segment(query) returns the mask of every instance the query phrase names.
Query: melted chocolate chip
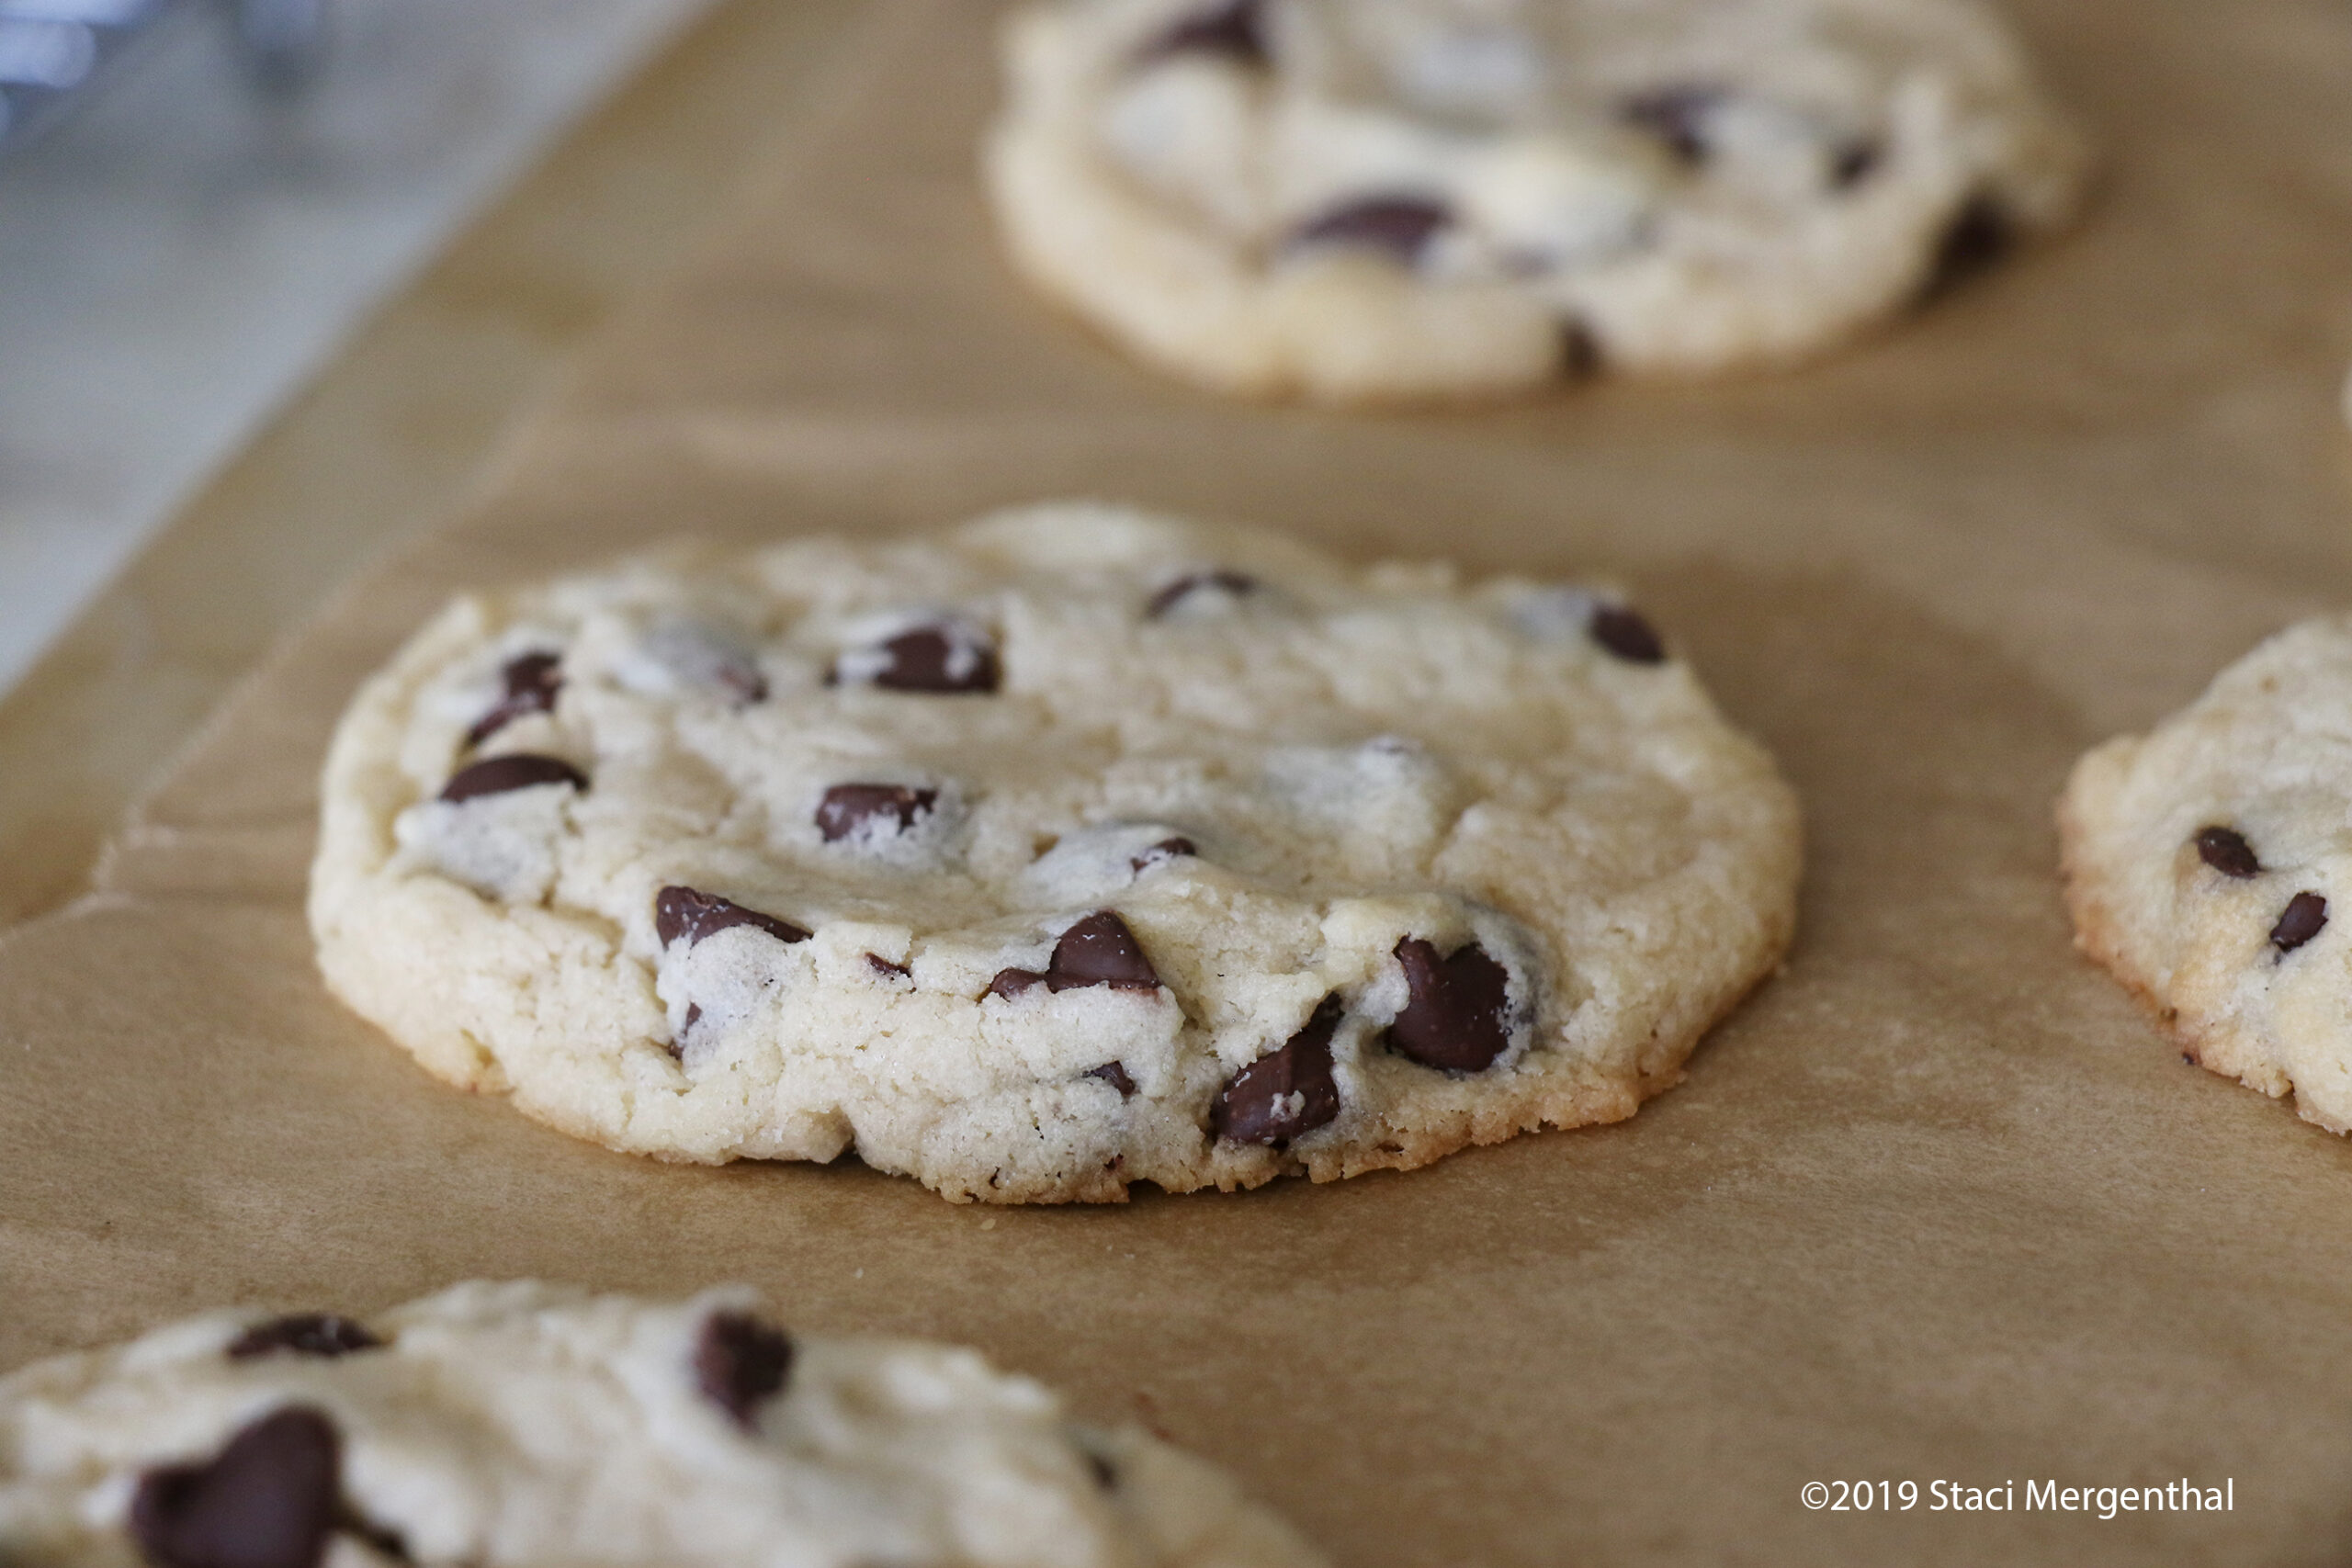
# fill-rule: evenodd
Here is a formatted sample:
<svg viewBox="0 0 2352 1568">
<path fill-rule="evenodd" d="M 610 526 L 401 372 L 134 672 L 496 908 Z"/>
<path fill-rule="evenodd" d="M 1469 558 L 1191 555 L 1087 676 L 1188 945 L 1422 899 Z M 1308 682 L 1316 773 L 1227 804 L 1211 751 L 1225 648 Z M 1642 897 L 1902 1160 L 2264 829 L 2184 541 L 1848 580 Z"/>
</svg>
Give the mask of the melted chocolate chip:
<svg viewBox="0 0 2352 1568">
<path fill-rule="evenodd" d="M 1849 190 L 1859 185 L 1875 171 L 1883 156 L 1883 149 L 1878 142 L 1865 138 L 1848 141 L 1835 155 L 1830 165 L 1830 181 L 1834 190 Z"/>
<path fill-rule="evenodd" d="M 233 1361 L 253 1359 L 281 1351 L 303 1357 L 330 1359 L 380 1347 L 383 1342 L 364 1325 L 353 1320 L 334 1314 L 306 1314 L 280 1317 L 251 1326 L 227 1347 L 224 1354 Z"/>
<path fill-rule="evenodd" d="M 1136 66 L 1149 65 L 1175 56 L 1204 54 L 1257 68 L 1271 63 L 1263 28 L 1263 0 L 1229 0 L 1182 18 L 1145 45 L 1135 57 Z"/>
<path fill-rule="evenodd" d="M 1568 381 L 1580 382 L 1597 378 L 1604 367 L 1604 356 L 1599 339 L 1588 324 L 1576 319 L 1561 322 L 1559 330 L 1561 375 Z"/>
<path fill-rule="evenodd" d="M 1136 1086 L 1122 1062 L 1114 1061 L 1091 1069 L 1083 1076 L 1102 1080 L 1116 1089 L 1123 1099 L 1132 1098 L 1136 1091 Z"/>
<path fill-rule="evenodd" d="M 438 798 L 451 804 L 543 784 L 562 784 L 584 792 L 589 786 L 588 778 L 571 764 L 557 758 L 527 753 L 512 753 L 481 761 L 462 769 L 446 783 Z"/>
<path fill-rule="evenodd" d="M 872 823 L 888 823 L 887 837 L 894 837 L 913 828 L 919 818 L 935 807 L 937 790 L 883 784 L 845 784 L 828 788 L 818 807 L 814 819 L 827 843 L 859 834 Z"/>
<path fill-rule="evenodd" d="M 807 940 L 811 932 L 787 921 L 741 906 L 725 898 L 680 885 L 661 888 L 655 905 L 657 938 L 664 949 L 683 935 L 690 947 L 729 928 L 752 925 L 788 945 Z"/>
<path fill-rule="evenodd" d="M 1123 989 L 1157 990 L 1160 983 L 1156 972 L 1124 920 L 1113 911 L 1102 910 L 1078 920 L 1062 933 L 1045 973 L 1012 968 L 998 973 L 984 994 L 1012 998 L 1043 982 L 1052 992 L 1102 986 Z"/>
<path fill-rule="evenodd" d="M 1662 640 L 1645 618 L 1631 608 L 1616 605 L 1601 605 L 1594 610 L 1589 629 L 1594 642 L 1616 657 L 1632 663 L 1653 665 L 1664 662 L 1667 655 Z"/>
<path fill-rule="evenodd" d="M 1335 1119 L 1340 1108 L 1330 1043 L 1343 1010 L 1338 997 L 1327 997 L 1308 1021 L 1284 1045 L 1238 1071 L 1210 1105 L 1210 1124 L 1215 1136 L 1234 1142 L 1279 1146 Z"/>
<path fill-rule="evenodd" d="M 2233 878 L 2243 879 L 2256 876 L 2261 869 L 2256 853 L 2242 834 L 2227 827 L 2211 826 L 2199 830 L 2194 840 L 2200 858 L 2206 865 Z"/>
<path fill-rule="evenodd" d="M 1198 852 L 1193 841 L 1183 836 L 1173 836 L 1152 844 L 1130 860 L 1131 869 L 1138 874 L 1159 864 L 1177 858 L 1196 856 Z"/>
<path fill-rule="evenodd" d="M 1995 265 L 2012 250 L 2016 238 L 2015 225 L 1997 200 L 1983 194 L 1971 197 L 1951 220 L 1917 299 L 1922 305 L 1938 299 Z"/>
<path fill-rule="evenodd" d="M 1452 221 L 1452 210 L 1441 202 L 1410 195 L 1366 197 L 1337 207 L 1303 224 L 1291 238 L 1293 247 L 1331 245 L 1361 246 L 1386 251 L 1406 265 L 1415 264 L 1435 234 Z"/>
<path fill-rule="evenodd" d="M 1683 164 L 1694 167 L 1705 162 L 1710 150 L 1704 130 L 1705 119 L 1725 98 L 1724 91 L 1717 86 L 1688 84 L 1663 86 L 1634 95 L 1622 102 L 1618 114 L 1624 122 L 1657 139 Z"/>
<path fill-rule="evenodd" d="M 1239 572 L 1219 569 L 1188 573 L 1170 581 L 1156 592 L 1148 602 L 1146 613 L 1149 618 L 1161 618 L 1191 594 L 1204 590 L 1216 590 L 1237 596 L 1250 593 L 1260 587 L 1256 580 Z"/>
<path fill-rule="evenodd" d="M 1388 1045 L 1399 1054 L 1421 1065 L 1455 1072 L 1476 1072 L 1487 1067 L 1509 1047 L 1508 970 L 1474 942 L 1442 959 L 1430 942 L 1407 937 L 1394 950 L 1408 982 L 1409 1000 L 1385 1032 Z"/>
<path fill-rule="evenodd" d="M 340 1436 L 325 1414 L 306 1406 L 286 1406 L 263 1416 L 239 1430 L 209 1461 L 158 1468 L 141 1476 L 130 1503 L 128 1526 L 144 1558 L 158 1568 L 318 1568 L 340 1517 Z"/>
<path fill-rule="evenodd" d="M 2307 943 L 2321 933 L 2328 922 L 2327 900 L 2316 892 L 2299 892 L 2289 903 L 2269 935 L 2270 942 L 2282 953 L 2291 952 Z"/>
<path fill-rule="evenodd" d="M 888 961 L 877 954 L 869 952 L 865 956 L 869 967 L 879 976 L 887 979 L 897 979 L 910 978 L 911 967 Z"/>
<path fill-rule="evenodd" d="M 984 694 L 998 691 L 1001 671 L 996 650 L 988 641 L 967 632 L 937 626 L 918 627 L 887 640 L 879 649 L 888 660 L 869 677 L 872 684 L 885 689 L 937 694 Z M 828 675 L 828 684 L 839 682 L 839 661 Z"/>
<path fill-rule="evenodd" d="M 532 713 L 552 712 L 562 682 L 558 654 L 541 651 L 525 654 L 508 662 L 502 670 L 503 691 L 501 699 L 467 731 L 467 744 L 477 745 L 513 721 Z"/>
<path fill-rule="evenodd" d="M 789 1376 L 794 1352 L 790 1339 L 780 1330 L 747 1313 L 725 1311 L 714 1313 L 705 1325 L 695 1351 L 694 1365 L 699 1389 L 745 1430 L 753 1429 L 759 1405 L 783 1390 Z"/>
</svg>

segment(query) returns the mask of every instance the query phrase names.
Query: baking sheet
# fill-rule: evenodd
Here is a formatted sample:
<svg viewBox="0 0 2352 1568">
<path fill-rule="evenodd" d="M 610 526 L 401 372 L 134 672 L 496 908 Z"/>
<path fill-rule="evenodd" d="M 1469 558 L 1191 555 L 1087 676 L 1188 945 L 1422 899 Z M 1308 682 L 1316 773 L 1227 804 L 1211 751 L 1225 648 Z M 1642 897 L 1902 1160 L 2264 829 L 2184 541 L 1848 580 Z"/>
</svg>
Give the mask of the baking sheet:
<svg viewBox="0 0 2352 1568">
<path fill-rule="evenodd" d="M 619 325 L 461 518 L 359 581 L 238 693 L 121 837 L 92 899 L 0 938 L 0 1367 L 233 1300 L 364 1312 L 465 1276 L 536 1274 L 664 1293 L 748 1278 L 809 1329 L 907 1331 L 962 1339 L 1227 1461 L 1349 1564 L 2341 1562 L 2352 1535 L 2352 1146 L 2180 1060 L 2114 986 L 2071 953 L 2053 882 L 2050 801 L 2082 747 L 2169 710 L 2267 630 L 2352 595 L 2352 449 L 2334 394 L 2352 342 L 2352 17 L 2332 0 L 2035 0 L 2022 19 L 2109 165 L 2086 224 L 1882 338 L 1804 374 L 1695 387 L 1605 386 L 1495 412 L 1347 416 L 1220 403 L 1130 369 L 1018 288 L 992 256 L 971 151 L 993 89 L 986 8 L 967 0 L 876 0 L 829 66 L 805 135 L 678 280 Z M 432 1082 L 320 989 L 299 911 L 321 749 L 350 687 L 456 585 L 560 570 L 663 536 L 924 528 L 997 502 L 1092 493 L 1291 528 L 1353 554 L 1449 552 L 1476 568 L 1623 576 L 1803 792 L 1811 838 L 1802 933 L 1789 967 L 1700 1050 L 1687 1083 L 1620 1127 L 1523 1139 L 1409 1175 L 1069 1210 L 979 1211 L 854 1167 L 665 1168 L 586 1147 Z M 2028 1482 L 2119 1485 L 2231 1485 L 2230 1513 L 2025 1512 Z M 1841 1479 L 1919 1487 L 1910 1511 L 1809 1511 L 1800 1488 Z M 2013 1488 L 2018 1512 L 1934 1510 L 1936 1481 Z"/>
</svg>

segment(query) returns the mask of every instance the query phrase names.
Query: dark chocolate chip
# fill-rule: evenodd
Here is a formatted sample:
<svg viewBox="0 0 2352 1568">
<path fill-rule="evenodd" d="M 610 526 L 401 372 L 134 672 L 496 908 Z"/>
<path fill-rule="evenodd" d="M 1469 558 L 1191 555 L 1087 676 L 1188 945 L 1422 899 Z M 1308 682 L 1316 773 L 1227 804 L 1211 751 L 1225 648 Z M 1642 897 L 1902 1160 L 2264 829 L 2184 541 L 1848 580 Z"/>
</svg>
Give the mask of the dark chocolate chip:
<svg viewBox="0 0 2352 1568">
<path fill-rule="evenodd" d="M 2012 250 L 2016 237 L 2015 225 L 2004 208 L 1993 197 L 1980 194 L 1965 202 L 1948 225 L 1917 299 L 1922 304 L 1935 300 L 1998 263 Z"/>
<path fill-rule="evenodd" d="M 1363 198 L 1335 208 L 1301 225 L 1289 242 L 1295 247 L 1327 245 L 1361 246 L 1386 251 L 1406 265 L 1416 263 L 1434 235 L 1453 220 L 1451 209 L 1442 203 L 1424 197 L 1402 195 Z"/>
<path fill-rule="evenodd" d="M 1604 355 L 1598 337 L 1588 324 L 1581 321 L 1570 319 L 1562 322 L 1559 328 L 1560 367 L 1563 378 L 1570 382 L 1580 382 L 1597 378 L 1604 367 Z"/>
<path fill-rule="evenodd" d="M 130 1502 L 128 1526 L 143 1556 L 158 1568 L 318 1568 L 341 1513 L 339 1434 L 324 1413 L 297 1404 L 279 1408 L 242 1427 L 209 1461 L 159 1468 L 141 1476 Z"/>
<path fill-rule="evenodd" d="M 1152 844 L 1130 860 L 1131 869 L 1138 874 L 1153 867 L 1177 858 L 1196 856 L 1198 852 L 1193 841 L 1183 836 L 1173 836 Z"/>
<path fill-rule="evenodd" d="M 889 821 L 888 838 L 910 829 L 919 818 L 935 807 L 938 791 L 888 784 L 845 784 L 828 788 L 818 807 L 814 818 L 826 842 L 833 842 L 860 832 L 869 822 Z"/>
<path fill-rule="evenodd" d="M 2241 833 L 2224 826 L 2210 826 L 2199 830 L 2194 840 L 2201 860 L 2206 865 L 2233 878 L 2244 879 L 2256 876 L 2261 869 L 2256 853 Z"/>
<path fill-rule="evenodd" d="M 1039 972 L 1008 967 L 995 976 L 984 994 L 1010 998 L 1017 997 L 1037 985 L 1047 981 L 1047 976 Z"/>
<path fill-rule="evenodd" d="M 1083 1076 L 1102 1080 L 1116 1089 L 1123 1099 L 1132 1098 L 1136 1091 L 1136 1086 L 1122 1062 L 1114 1061 L 1091 1069 Z"/>
<path fill-rule="evenodd" d="M 1829 175 L 1833 188 L 1842 190 L 1852 189 L 1875 171 L 1883 156 L 1883 149 L 1877 141 L 1867 139 L 1859 139 L 1849 141 L 1838 150 L 1832 160 Z"/>
<path fill-rule="evenodd" d="M 1049 965 L 1047 983 L 1053 990 L 1098 986 L 1154 991 L 1160 984 L 1158 975 L 1124 920 L 1113 911 L 1102 910 L 1088 916 L 1070 926 L 1057 942 Z"/>
<path fill-rule="evenodd" d="M 1226 4 L 1214 6 L 1181 19 L 1145 45 L 1135 57 L 1136 65 L 1148 65 L 1179 55 L 1205 54 L 1249 66 L 1263 66 L 1271 62 L 1263 28 L 1263 0 L 1228 0 Z"/>
<path fill-rule="evenodd" d="M 655 903 L 657 938 L 664 949 L 683 935 L 691 946 L 733 926 L 752 925 L 788 945 L 807 940 L 811 932 L 787 921 L 741 906 L 729 899 L 680 885 L 661 888 Z"/>
<path fill-rule="evenodd" d="M 1489 1066 L 1510 1046 L 1508 970 L 1474 942 L 1442 959 L 1430 942 L 1409 937 L 1400 941 L 1394 951 L 1408 981 L 1408 1001 L 1385 1032 L 1389 1047 L 1420 1065 L 1458 1072 L 1476 1072 Z"/>
<path fill-rule="evenodd" d="M 694 1032 L 704 1013 L 697 1003 L 690 1002 L 680 1026 L 678 1041 L 673 1043 L 673 1055 L 681 1054 L 675 1049 Z"/>
<path fill-rule="evenodd" d="M 911 974 L 910 967 L 889 961 L 877 954 L 869 952 L 865 956 L 869 967 L 885 979 L 910 978 Z"/>
<path fill-rule="evenodd" d="M 1237 1072 L 1212 1103 L 1209 1121 L 1215 1136 L 1229 1141 L 1278 1146 L 1335 1119 L 1340 1108 L 1330 1043 L 1343 1010 L 1338 997 L 1326 997 L 1306 1023 L 1284 1045 Z"/>
<path fill-rule="evenodd" d="M 1102 986 L 1123 989 L 1157 990 L 1161 982 L 1125 923 L 1114 911 L 1102 910 L 1083 918 L 1066 930 L 1057 942 L 1046 973 L 1009 968 L 996 975 L 984 995 L 1016 997 L 1042 981 L 1052 992 Z"/>
<path fill-rule="evenodd" d="M 446 783 L 438 797 L 445 802 L 455 803 L 543 784 L 562 784 L 585 792 L 590 782 L 576 767 L 560 759 L 529 753 L 512 753 L 480 761 L 459 771 Z"/>
<path fill-rule="evenodd" d="M 1652 666 L 1665 661 L 1667 655 L 1663 642 L 1649 623 L 1635 611 L 1621 605 L 1600 605 L 1593 613 L 1589 630 L 1595 643 L 1623 660 Z"/>
<path fill-rule="evenodd" d="M 1147 616 L 1156 619 L 1162 617 L 1188 596 L 1202 590 L 1214 589 L 1238 596 L 1255 591 L 1259 585 L 1256 580 L 1245 574 L 1227 570 L 1219 569 L 1187 573 L 1169 582 L 1155 592 L 1147 604 Z"/>
<path fill-rule="evenodd" d="M 562 683 L 559 654 L 538 651 L 519 656 L 502 668 L 503 693 L 502 698 L 468 730 L 467 744 L 477 745 L 513 721 L 532 713 L 552 712 Z"/>
<path fill-rule="evenodd" d="M 1705 119 L 1726 97 L 1724 89 L 1713 85 L 1686 84 L 1663 86 L 1636 94 L 1623 101 L 1618 111 L 1623 121 L 1659 140 L 1680 163 L 1692 167 L 1704 162 L 1710 151 L 1704 130 Z"/>
<path fill-rule="evenodd" d="M 785 1388 L 794 1356 L 792 1342 L 782 1331 L 747 1313 L 723 1311 L 714 1313 L 705 1325 L 695 1351 L 694 1365 L 700 1390 L 747 1431 L 754 1428 L 758 1406 Z"/>
<path fill-rule="evenodd" d="M 383 1342 L 364 1325 L 353 1320 L 334 1314 L 306 1314 L 280 1317 L 251 1326 L 226 1348 L 227 1358 L 235 1360 L 253 1359 L 281 1351 L 305 1357 L 330 1359 L 380 1347 Z"/>
<path fill-rule="evenodd" d="M 2321 933 L 2328 921 L 2327 900 L 2316 892 L 2299 892 L 2290 902 L 2270 933 L 2269 940 L 2281 953 L 2291 952 L 2307 943 Z"/>
<path fill-rule="evenodd" d="M 940 694 L 995 693 L 1001 682 L 1001 665 L 993 646 L 971 634 L 936 626 L 918 627 L 892 637 L 880 646 L 890 660 L 871 677 L 871 683 L 888 690 Z M 838 664 L 828 675 L 828 683 L 838 682 Z"/>
</svg>

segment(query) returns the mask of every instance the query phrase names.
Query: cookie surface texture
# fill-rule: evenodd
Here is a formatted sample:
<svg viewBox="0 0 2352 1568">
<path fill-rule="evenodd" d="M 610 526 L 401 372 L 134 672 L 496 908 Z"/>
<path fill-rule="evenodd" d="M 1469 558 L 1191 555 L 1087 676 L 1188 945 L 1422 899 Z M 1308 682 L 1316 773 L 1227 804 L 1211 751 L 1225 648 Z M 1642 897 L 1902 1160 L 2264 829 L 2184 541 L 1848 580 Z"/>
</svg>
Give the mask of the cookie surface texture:
<svg viewBox="0 0 2352 1568">
<path fill-rule="evenodd" d="M 961 1201 L 1119 1201 L 1137 1179 L 1178 1190 L 1410 1167 L 1523 1131 L 1622 1119 L 1670 1083 L 1702 1032 L 1776 963 L 1792 932 L 1800 834 L 1791 793 L 1637 613 L 1584 591 L 1514 579 L 1464 585 L 1443 565 L 1349 567 L 1283 539 L 1079 504 L 1034 507 L 907 543 L 811 537 L 752 553 L 676 556 L 451 605 L 357 694 L 331 748 L 310 915 L 330 986 L 438 1074 L 609 1147 L 684 1161 L 860 1156 Z"/>
<path fill-rule="evenodd" d="M 2291 1092 L 2302 1117 L 2340 1134 L 2352 1130 L 2352 950 L 2338 921 L 2352 890 L 2352 617 L 2310 620 L 2270 638 L 2221 674 L 2197 701 L 2145 735 L 2114 739 L 2078 761 L 2059 807 L 2066 893 L 2079 947 L 2104 964 L 2158 1012 L 2190 1059 L 2276 1098 Z"/>
<path fill-rule="evenodd" d="M 796 1337 L 770 1318 L 749 1292 L 723 1289 L 684 1303 L 656 1303 L 530 1283 L 469 1283 L 368 1319 L 223 1313 L 185 1321 L 114 1349 L 58 1357 L 0 1379 L 0 1557 L 23 1567 L 147 1563 L 159 1568 L 288 1568 L 598 1563 L 621 1568 L 854 1568 L 885 1562 L 912 1568 L 1320 1568 L 1326 1560 L 1219 1471 L 1136 1429 L 1097 1430 L 1072 1423 L 1043 1385 L 997 1371 L 975 1351 L 928 1343 Z"/>
<path fill-rule="evenodd" d="M 982 159 L 1006 249 L 1031 282 L 1142 360 L 1220 392 L 1349 403 L 1488 396 L 1530 390 L 1604 369 L 1690 376 L 1799 360 L 1851 335 L 2069 214 L 2086 161 L 1995 13 L 1970 0 L 1047 0 L 1014 17 L 1005 32 L 1006 98 Z"/>
</svg>

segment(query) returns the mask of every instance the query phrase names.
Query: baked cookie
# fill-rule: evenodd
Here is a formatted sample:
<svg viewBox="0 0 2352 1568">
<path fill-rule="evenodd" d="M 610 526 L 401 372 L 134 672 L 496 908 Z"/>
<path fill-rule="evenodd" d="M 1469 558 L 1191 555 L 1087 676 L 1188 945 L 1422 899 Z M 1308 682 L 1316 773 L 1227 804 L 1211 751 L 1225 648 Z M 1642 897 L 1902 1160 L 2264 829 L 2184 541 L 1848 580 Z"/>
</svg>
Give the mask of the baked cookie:
<svg viewBox="0 0 2352 1568">
<path fill-rule="evenodd" d="M 2080 947 L 2115 973 L 2169 1024 L 2189 1059 L 2278 1098 L 2291 1089 L 2301 1116 L 2338 1134 L 2352 1130 L 2352 950 L 2334 919 L 2352 886 L 2352 616 L 2308 621 L 2269 639 L 2220 675 L 2199 700 L 2144 736 L 2115 739 L 2090 752 L 2076 765 L 2059 808 L 2067 896 Z"/>
<path fill-rule="evenodd" d="M 1831 345 L 2070 211 L 2086 162 L 2077 140 L 2047 106 L 2005 28 L 1975 0 L 1047 0 L 1017 16 L 1004 36 L 1009 94 L 984 155 L 1004 242 L 1027 277 L 1143 360 L 1218 391 L 1345 402 L 1510 393 L 1607 368 L 1688 375 L 1790 362 Z"/>
<path fill-rule="evenodd" d="M 1136 1179 L 1177 1190 L 1409 1167 L 1522 1131 L 1621 1119 L 1672 1081 L 1702 1032 L 1776 962 L 1792 932 L 1798 815 L 1767 757 L 1730 729 L 1640 616 L 1603 595 L 1513 579 L 1465 585 L 1441 564 L 1349 568 L 1290 542 L 1076 503 L 1024 509 L 913 543 L 808 538 L 745 555 L 674 555 L 451 606 L 357 694 L 330 752 L 310 917 L 332 987 L 449 1081 L 512 1095 L 526 1112 L 613 1148 L 681 1160 L 862 1157 L 963 1201 L 1120 1200 Z"/>
<path fill-rule="evenodd" d="M 1133 1428 L 1103 1432 L 1071 1424 L 1044 1386 L 992 1369 L 977 1352 L 920 1342 L 787 1337 L 744 1291 L 718 1291 L 677 1304 L 529 1284 L 468 1283 L 370 1319 L 216 1314 L 165 1327 L 121 1348 L 54 1358 L 0 1379 L 0 1560 L 23 1568 L 146 1563 L 152 1568 L 486 1568 L 588 1562 L 649 1568 L 1314 1568 L 1326 1560 L 1215 1469 Z"/>
</svg>

